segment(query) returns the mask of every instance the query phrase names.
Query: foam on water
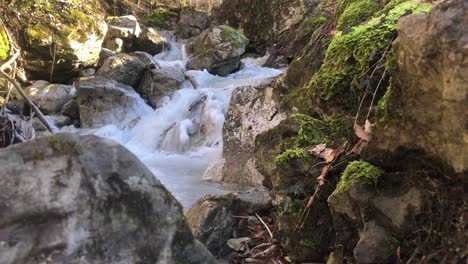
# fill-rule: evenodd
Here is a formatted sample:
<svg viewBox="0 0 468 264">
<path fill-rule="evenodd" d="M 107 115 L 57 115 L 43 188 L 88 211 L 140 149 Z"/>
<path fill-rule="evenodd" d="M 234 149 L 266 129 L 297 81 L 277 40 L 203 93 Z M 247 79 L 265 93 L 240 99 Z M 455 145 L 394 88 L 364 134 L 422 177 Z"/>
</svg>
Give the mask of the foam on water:
<svg viewBox="0 0 468 264">
<path fill-rule="evenodd" d="M 143 114 L 137 124 L 130 128 L 117 124 L 108 125 L 91 131 L 97 135 L 113 139 L 122 144 L 135 154 L 153 171 L 156 176 L 173 194 L 182 204 L 186 210 L 198 199 L 206 194 L 219 194 L 226 191 L 215 185 L 206 183 L 200 180 L 204 171 L 211 162 L 221 158 L 222 152 L 222 128 L 224 121 L 224 115 L 228 106 L 232 90 L 239 86 L 255 85 L 267 81 L 280 74 L 281 70 L 260 67 L 256 59 L 244 59 L 245 66 L 242 70 L 224 77 L 215 76 L 205 71 L 187 71 L 199 85 L 198 89 L 193 89 L 188 82 L 179 90 L 169 97 L 165 98 L 163 105 L 155 110 L 149 110 L 141 99 L 141 109 L 136 109 Z M 171 42 L 171 49 L 155 56 L 156 61 L 163 67 L 179 65 L 185 69 L 186 61 L 185 48 L 182 44 Z"/>
</svg>

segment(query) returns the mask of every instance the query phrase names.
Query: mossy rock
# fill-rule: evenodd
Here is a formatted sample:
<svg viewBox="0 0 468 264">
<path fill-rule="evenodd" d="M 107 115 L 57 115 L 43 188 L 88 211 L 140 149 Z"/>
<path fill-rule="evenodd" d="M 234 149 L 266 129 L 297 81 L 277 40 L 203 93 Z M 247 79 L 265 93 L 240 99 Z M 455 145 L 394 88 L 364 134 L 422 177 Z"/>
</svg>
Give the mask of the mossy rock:
<svg viewBox="0 0 468 264">
<path fill-rule="evenodd" d="M 338 192 L 345 191 L 351 183 L 356 182 L 373 185 L 376 189 L 380 178 L 384 172 L 383 170 L 365 161 L 354 161 L 349 163 L 344 172 L 338 184 L 336 189 Z"/>
<path fill-rule="evenodd" d="M 153 9 L 148 15 L 144 17 L 147 22 L 148 26 L 156 27 L 162 29 L 173 29 L 179 18 L 179 14 L 168 9 L 159 7 L 161 8 L 159 8 Z"/>
<path fill-rule="evenodd" d="M 222 25 L 221 27 L 220 25 L 221 32 L 220 36 L 221 36 L 223 42 L 229 42 L 236 49 L 238 49 L 242 47 L 245 47 L 249 41 L 247 37 L 239 31 L 234 29 L 234 28 L 228 26 Z"/>
</svg>

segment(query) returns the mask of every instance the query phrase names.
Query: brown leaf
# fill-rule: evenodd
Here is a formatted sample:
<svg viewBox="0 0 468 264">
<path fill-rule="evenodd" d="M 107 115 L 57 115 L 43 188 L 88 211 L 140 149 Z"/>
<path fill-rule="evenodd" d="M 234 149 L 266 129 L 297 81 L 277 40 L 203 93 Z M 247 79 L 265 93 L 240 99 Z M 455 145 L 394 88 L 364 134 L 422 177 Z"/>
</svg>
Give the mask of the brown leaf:
<svg viewBox="0 0 468 264">
<path fill-rule="evenodd" d="M 265 231 L 261 231 L 255 234 L 254 235 L 253 237 L 257 239 L 263 237 L 265 233 Z"/>
<path fill-rule="evenodd" d="M 367 133 L 366 133 L 365 129 L 364 129 L 360 126 L 356 124 L 355 123 L 354 130 L 355 128 L 355 133 L 357 136 L 358 137 L 363 140 L 368 141 L 366 142 L 370 141 L 370 135 Z"/>
<path fill-rule="evenodd" d="M 368 119 L 367 118 L 365 122 L 364 131 L 369 135 L 373 134 L 372 133 L 372 125 Z"/>
</svg>

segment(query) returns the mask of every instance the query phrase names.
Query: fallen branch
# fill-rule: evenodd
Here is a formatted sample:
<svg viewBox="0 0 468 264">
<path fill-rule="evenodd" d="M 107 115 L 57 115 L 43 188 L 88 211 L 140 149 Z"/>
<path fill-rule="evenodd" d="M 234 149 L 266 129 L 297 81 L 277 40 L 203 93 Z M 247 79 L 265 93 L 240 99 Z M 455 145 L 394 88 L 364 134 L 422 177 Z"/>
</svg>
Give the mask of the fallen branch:
<svg viewBox="0 0 468 264">
<path fill-rule="evenodd" d="M 259 220 L 264 226 L 268 232 L 271 238 L 273 238 L 273 235 L 269 227 L 268 226 L 258 214 L 257 213 L 255 214 L 256 216 Z"/>
</svg>

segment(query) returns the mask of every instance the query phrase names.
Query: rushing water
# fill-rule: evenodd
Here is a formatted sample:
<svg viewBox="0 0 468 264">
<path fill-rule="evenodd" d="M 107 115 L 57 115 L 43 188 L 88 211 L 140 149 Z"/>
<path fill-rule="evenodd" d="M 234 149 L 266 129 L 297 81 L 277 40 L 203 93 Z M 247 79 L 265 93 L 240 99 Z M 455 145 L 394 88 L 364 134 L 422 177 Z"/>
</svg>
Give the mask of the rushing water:
<svg viewBox="0 0 468 264">
<path fill-rule="evenodd" d="M 195 90 L 188 81 L 184 84 L 182 88 L 169 97 L 165 98 L 164 104 L 159 108 L 154 110 L 147 106 L 142 99 L 137 111 L 141 118 L 136 125 L 131 128 L 123 128 L 117 124 L 109 125 L 92 131 L 97 135 L 113 139 L 126 147 L 143 161 L 182 204 L 186 210 L 198 199 L 206 194 L 219 194 L 226 191 L 216 185 L 201 181 L 201 177 L 204 171 L 210 163 L 220 158 L 222 154 L 222 128 L 232 90 L 238 86 L 253 85 L 258 84 L 278 75 L 283 71 L 258 66 L 259 60 L 253 59 L 243 59 L 245 66 L 242 70 L 224 77 L 212 75 L 205 71 L 191 71 L 187 72 L 199 83 L 199 88 Z M 183 44 L 173 43 L 171 49 L 155 56 L 158 63 L 163 67 L 179 65 L 185 69 L 186 63 L 186 57 Z"/>
</svg>

